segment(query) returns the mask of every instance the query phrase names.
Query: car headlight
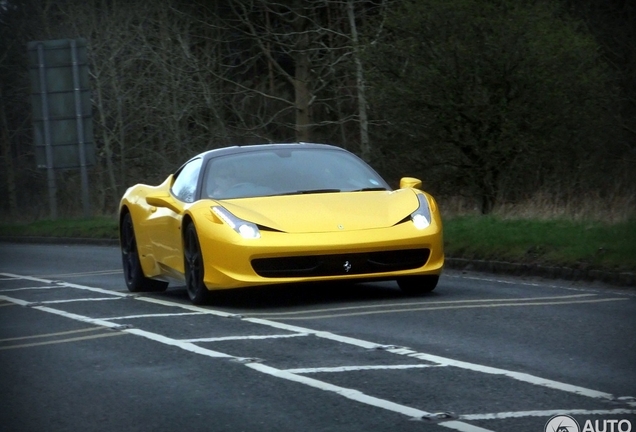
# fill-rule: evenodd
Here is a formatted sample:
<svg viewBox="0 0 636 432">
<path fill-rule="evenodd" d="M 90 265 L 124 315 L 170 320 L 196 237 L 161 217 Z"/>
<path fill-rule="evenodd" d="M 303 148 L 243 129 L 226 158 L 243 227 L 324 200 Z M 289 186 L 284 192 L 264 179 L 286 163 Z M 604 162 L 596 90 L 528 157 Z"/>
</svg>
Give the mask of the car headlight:
<svg viewBox="0 0 636 432">
<path fill-rule="evenodd" d="M 424 229 L 431 225 L 431 214 L 428 202 L 425 196 L 421 194 L 417 194 L 419 205 L 418 209 L 413 213 L 411 215 L 411 219 L 413 223 L 417 229 Z"/>
<path fill-rule="evenodd" d="M 219 206 L 211 207 L 212 212 L 218 216 L 222 220 L 226 223 L 240 235 L 246 239 L 256 239 L 261 237 L 259 228 L 253 223 L 240 219 L 224 208 Z"/>
</svg>

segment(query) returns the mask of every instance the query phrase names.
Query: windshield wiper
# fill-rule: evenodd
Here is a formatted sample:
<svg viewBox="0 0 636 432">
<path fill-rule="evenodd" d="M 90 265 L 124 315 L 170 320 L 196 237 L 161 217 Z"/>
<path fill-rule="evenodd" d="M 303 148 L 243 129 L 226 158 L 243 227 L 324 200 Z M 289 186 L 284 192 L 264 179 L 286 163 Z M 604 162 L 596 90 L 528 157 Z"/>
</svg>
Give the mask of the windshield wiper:
<svg viewBox="0 0 636 432">
<path fill-rule="evenodd" d="M 366 188 L 358 189 L 350 191 L 350 192 L 354 192 L 373 191 L 386 191 L 387 189 L 383 187 L 370 187 Z"/>
<path fill-rule="evenodd" d="M 280 195 L 287 195 L 306 194 L 310 194 L 331 193 L 337 193 L 342 191 L 339 189 L 310 189 L 308 190 L 301 190 L 295 191 L 279 194 Z"/>
<path fill-rule="evenodd" d="M 310 194 L 329 193 L 334 193 L 341 192 L 341 190 L 340 189 L 330 188 L 326 188 L 324 189 L 318 189 L 304 190 L 298 191 L 295 193 L 304 194 Z"/>
</svg>

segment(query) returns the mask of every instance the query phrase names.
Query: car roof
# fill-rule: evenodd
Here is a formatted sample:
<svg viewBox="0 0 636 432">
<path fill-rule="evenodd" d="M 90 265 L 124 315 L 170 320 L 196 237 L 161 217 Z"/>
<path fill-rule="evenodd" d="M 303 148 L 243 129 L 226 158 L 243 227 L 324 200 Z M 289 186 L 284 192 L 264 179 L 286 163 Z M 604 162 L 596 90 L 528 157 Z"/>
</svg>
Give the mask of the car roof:
<svg viewBox="0 0 636 432">
<path fill-rule="evenodd" d="M 344 148 L 326 144 L 311 143 L 297 142 L 295 143 L 285 143 L 263 144 L 240 146 L 235 146 L 213 149 L 202 153 L 190 159 L 201 158 L 205 160 L 225 155 L 251 152 L 256 151 L 300 148 L 315 149 L 324 149 L 337 150 L 347 152 Z"/>
</svg>

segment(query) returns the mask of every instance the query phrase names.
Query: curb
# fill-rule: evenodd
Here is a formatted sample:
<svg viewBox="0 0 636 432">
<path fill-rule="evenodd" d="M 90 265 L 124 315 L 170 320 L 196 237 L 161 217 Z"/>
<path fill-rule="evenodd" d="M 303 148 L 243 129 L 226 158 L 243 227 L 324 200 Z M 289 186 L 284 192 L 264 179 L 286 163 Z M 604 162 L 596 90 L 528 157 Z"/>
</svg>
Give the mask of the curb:
<svg viewBox="0 0 636 432">
<path fill-rule="evenodd" d="M 564 267 L 546 266 L 534 264 L 528 264 L 493 261 L 475 260 L 459 258 L 452 258 L 446 257 L 445 264 L 449 269 L 484 272 L 495 274 L 502 274 L 514 276 L 530 276 L 541 277 L 547 279 L 557 279 L 575 281 L 598 281 L 613 285 L 625 287 L 636 287 L 636 273 L 626 272 L 615 272 L 593 269 L 579 269 Z"/>
</svg>

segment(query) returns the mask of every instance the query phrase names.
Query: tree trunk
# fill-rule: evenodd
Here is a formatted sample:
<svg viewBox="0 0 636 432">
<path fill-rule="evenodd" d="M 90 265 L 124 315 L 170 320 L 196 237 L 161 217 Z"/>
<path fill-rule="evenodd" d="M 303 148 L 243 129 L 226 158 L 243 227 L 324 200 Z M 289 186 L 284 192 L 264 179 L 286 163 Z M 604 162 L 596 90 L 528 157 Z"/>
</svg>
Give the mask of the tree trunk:
<svg viewBox="0 0 636 432">
<path fill-rule="evenodd" d="M 296 22 L 295 29 L 299 34 L 296 47 L 294 85 L 295 95 L 296 119 L 296 139 L 300 142 L 311 142 L 311 116 L 310 112 L 311 96 L 311 91 L 309 86 L 310 78 L 310 66 L 308 49 L 309 45 L 309 34 L 306 32 L 307 28 L 307 17 L 302 14 L 302 8 L 300 8 Z"/>
<path fill-rule="evenodd" d="M 351 30 L 351 36 L 353 44 L 353 52 L 356 69 L 356 82 L 358 101 L 358 105 L 360 129 L 360 150 L 362 159 L 368 162 L 371 160 L 371 150 L 368 130 L 367 101 L 366 102 L 365 88 L 364 73 L 359 51 L 359 44 L 355 17 L 353 0 L 348 0 L 347 9 Z"/>
</svg>

